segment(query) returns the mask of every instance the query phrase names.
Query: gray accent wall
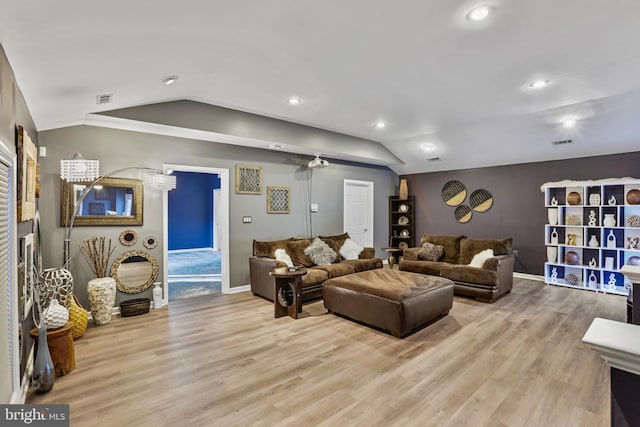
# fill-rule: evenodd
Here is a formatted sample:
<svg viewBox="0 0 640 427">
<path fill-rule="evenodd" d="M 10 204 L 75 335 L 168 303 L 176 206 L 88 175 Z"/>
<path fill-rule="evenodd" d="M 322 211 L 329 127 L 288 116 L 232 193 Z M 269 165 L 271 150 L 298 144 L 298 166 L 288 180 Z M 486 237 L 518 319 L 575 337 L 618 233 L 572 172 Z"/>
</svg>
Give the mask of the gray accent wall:
<svg viewBox="0 0 640 427">
<path fill-rule="evenodd" d="M 386 256 L 380 248 L 387 246 L 388 225 L 387 198 L 396 191 L 397 175 L 385 167 L 369 166 L 360 164 L 332 162 L 329 167 L 311 170 L 311 192 L 309 197 L 309 169 L 305 166 L 311 157 L 281 152 L 136 132 L 89 126 L 76 126 L 40 132 L 40 144 L 47 147 L 47 157 L 41 159 L 41 214 L 45 267 L 59 266 L 62 262 L 64 228 L 60 227 L 60 194 L 59 163 L 62 158 L 69 159 L 78 151 L 86 158 L 100 159 L 102 174 L 124 167 L 141 166 L 161 169 L 165 163 L 230 169 L 230 275 L 232 288 L 249 284 L 248 258 L 251 254 L 253 239 L 263 240 L 324 234 L 335 234 L 343 232 L 343 179 L 373 181 L 375 192 L 374 244 L 380 257 Z M 162 252 L 165 244 L 162 240 L 162 193 L 144 191 L 144 225 L 139 227 L 112 226 L 92 227 L 75 227 L 72 236 L 72 272 L 75 278 L 74 291 L 86 305 L 86 284 L 92 277 L 89 267 L 79 254 L 78 248 L 84 238 L 103 235 L 111 238 L 116 245 L 115 256 L 131 249 L 145 250 L 141 242 L 146 235 L 154 235 L 160 238 L 160 244 L 154 250 L 147 250 L 157 258 L 162 272 Z M 263 195 L 235 194 L 235 164 L 255 165 L 263 168 Z M 270 185 L 291 187 L 291 210 L 289 214 L 266 214 L 266 187 Z M 133 247 L 122 246 L 118 241 L 119 233 L 126 228 L 133 228 L 138 232 L 140 239 Z M 151 289 L 135 296 L 118 293 L 116 304 L 123 300 L 138 297 L 151 297 Z M 132 171 L 116 175 L 123 178 L 142 178 L 142 172 Z M 319 213 L 310 213 L 309 200 L 319 204 Z M 253 223 L 242 224 L 242 216 L 252 216 Z"/>
<path fill-rule="evenodd" d="M 631 177 L 640 178 L 640 152 L 622 154 L 482 168 L 408 175 L 409 193 L 416 196 L 416 232 L 418 237 L 424 233 L 435 234 L 464 234 L 473 238 L 496 238 L 513 237 L 514 247 L 519 253 L 515 271 L 542 276 L 546 254 L 544 232 L 547 216 L 541 185 L 546 182 L 564 180 L 591 180 L 608 178 Z M 482 213 L 474 212 L 471 221 L 465 224 L 458 223 L 454 216 L 454 208 L 446 205 L 441 196 L 442 186 L 450 180 L 458 180 L 465 184 L 469 193 L 464 203 L 468 205 L 468 197 L 475 189 L 486 189 L 492 193 L 495 202 L 489 211 Z"/>
</svg>

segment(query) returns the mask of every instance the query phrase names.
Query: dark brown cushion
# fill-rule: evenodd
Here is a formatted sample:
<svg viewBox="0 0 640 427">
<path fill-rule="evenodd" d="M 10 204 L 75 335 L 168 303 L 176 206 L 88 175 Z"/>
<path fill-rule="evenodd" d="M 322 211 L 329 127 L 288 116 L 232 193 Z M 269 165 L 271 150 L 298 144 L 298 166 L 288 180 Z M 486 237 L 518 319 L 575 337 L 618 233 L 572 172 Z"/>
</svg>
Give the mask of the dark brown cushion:
<svg viewBox="0 0 640 427">
<path fill-rule="evenodd" d="M 460 252 L 458 264 L 469 264 L 476 254 L 486 249 L 492 249 L 495 255 L 507 255 L 511 253 L 512 249 L 512 238 L 498 239 L 477 239 L 463 238 L 460 243 Z"/>
<path fill-rule="evenodd" d="M 339 253 L 339 250 L 347 239 L 350 238 L 349 234 L 345 232 L 345 233 L 339 235 L 329 236 L 319 236 L 322 240 L 326 239 L 330 239 L 334 240 L 335 244 L 337 245 L 338 251 Z"/>
<path fill-rule="evenodd" d="M 382 260 L 378 258 L 366 258 L 368 259 L 344 260 L 341 262 L 353 266 L 356 272 L 360 272 L 379 268 L 383 268 Z"/>
<path fill-rule="evenodd" d="M 443 267 L 452 265 L 445 262 L 437 261 L 434 262 L 430 261 L 422 261 L 420 260 L 414 261 L 402 259 L 399 264 L 399 270 L 404 271 L 419 273 L 427 275 L 438 276 L 440 275 L 440 271 Z"/>
<path fill-rule="evenodd" d="M 420 246 L 427 242 L 437 245 L 443 246 L 443 256 L 438 260 L 441 261 L 453 264 L 457 264 L 458 262 L 460 251 L 460 242 L 466 236 L 462 235 L 434 235 L 424 234 L 421 239 Z"/>
<path fill-rule="evenodd" d="M 322 283 L 328 279 L 328 273 L 322 270 L 313 268 L 308 268 L 306 274 L 302 276 L 302 288 L 309 286 L 317 285 Z"/>
<path fill-rule="evenodd" d="M 359 259 L 371 259 L 375 258 L 375 249 L 371 247 L 365 247 L 362 251 L 359 256 Z"/>
<path fill-rule="evenodd" d="M 305 248 L 306 248 L 311 244 L 311 240 L 306 239 L 297 240 L 286 242 L 286 250 L 293 262 L 294 266 L 299 266 L 310 267 L 314 265 L 312 260 L 304 253 Z"/>
<path fill-rule="evenodd" d="M 334 264 L 315 266 L 311 270 L 319 269 L 327 272 L 329 277 L 330 278 L 342 276 L 355 273 L 356 271 L 354 267 L 348 264 L 344 263 L 337 263 L 339 264 Z"/>
<path fill-rule="evenodd" d="M 455 265 L 453 266 L 446 266 L 441 269 L 440 275 L 455 282 L 466 283 L 470 283 L 476 285 L 481 285 L 493 287 L 497 286 L 498 274 L 494 271 L 487 270 L 463 265 Z"/>
<path fill-rule="evenodd" d="M 425 242 L 422 247 L 417 253 L 418 258 L 421 260 L 434 261 L 438 261 L 441 256 L 442 256 L 444 248 L 440 245 L 435 245 L 429 242 Z"/>
<path fill-rule="evenodd" d="M 262 257 L 273 258 L 275 257 L 274 253 L 276 249 L 281 248 L 285 248 L 287 242 L 294 241 L 294 238 L 289 238 L 287 239 L 279 240 L 263 241 L 259 241 L 253 240 L 253 255 L 257 257 Z"/>
</svg>

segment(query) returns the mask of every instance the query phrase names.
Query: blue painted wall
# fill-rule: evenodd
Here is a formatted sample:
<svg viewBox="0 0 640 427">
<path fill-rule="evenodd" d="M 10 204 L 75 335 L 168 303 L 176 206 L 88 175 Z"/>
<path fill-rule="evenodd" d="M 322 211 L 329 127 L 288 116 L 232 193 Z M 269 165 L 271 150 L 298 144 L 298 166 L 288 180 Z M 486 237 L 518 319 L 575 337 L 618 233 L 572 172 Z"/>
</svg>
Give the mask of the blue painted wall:
<svg viewBox="0 0 640 427">
<path fill-rule="evenodd" d="M 213 247 L 213 189 L 220 189 L 220 179 L 218 175 L 212 174 L 189 172 L 174 172 L 177 182 L 177 188 L 168 192 L 168 231 L 169 237 L 168 250 Z"/>
</svg>

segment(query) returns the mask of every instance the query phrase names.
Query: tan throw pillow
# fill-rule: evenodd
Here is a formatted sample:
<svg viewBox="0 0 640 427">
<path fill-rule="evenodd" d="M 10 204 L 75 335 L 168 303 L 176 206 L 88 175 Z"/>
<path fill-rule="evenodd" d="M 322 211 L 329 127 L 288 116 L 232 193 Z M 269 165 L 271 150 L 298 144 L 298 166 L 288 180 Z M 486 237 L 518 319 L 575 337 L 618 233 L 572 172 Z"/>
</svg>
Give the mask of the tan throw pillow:
<svg viewBox="0 0 640 427">
<path fill-rule="evenodd" d="M 422 248 L 417 253 L 418 259 L 422 260 L 433 261 L 437 261 L 443 255 L 444 247 L 440 245 L 435 245 L 426 241 L 422 246 Z"/>
<path fill-rule="evenodd" d="M 318 238 L 315 238 L 310 246 L 304 249 L 304 254 L 308 256 L 312 260 L 315 265 L 328 265 L 332 263 L 335 259 L 337 254 L 329 245 Z"/>
</svg>

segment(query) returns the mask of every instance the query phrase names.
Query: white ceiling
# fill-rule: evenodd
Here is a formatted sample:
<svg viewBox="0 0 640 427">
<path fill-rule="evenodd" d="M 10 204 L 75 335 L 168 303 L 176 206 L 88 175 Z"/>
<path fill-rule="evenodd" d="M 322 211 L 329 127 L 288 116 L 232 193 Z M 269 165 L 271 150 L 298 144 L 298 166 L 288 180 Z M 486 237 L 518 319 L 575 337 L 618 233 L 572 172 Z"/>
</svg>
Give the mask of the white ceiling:
<svg viewBox="0 0 640 427">
<path fill-rule="evenodd" d="M 361 0 L 339 1 L 296 0 L 248 1 L 244 0 L 48 1 L 0 0 L 0 38 L 39 131 L 85 122 L 88 113 L 180 99 L 194 100 L 344 133 L 382 143 L 403 162 L 388 165 L 399 174 L 465 168 L 635 151 L 640 150 L 640 2 L 636 0 L 569 0 L 503 1 L 406 0 L 401 2 Z M 494 14 L 480 24 L 465 20 L 465 14 L 476 4 L 491 4 Z M 575 129 L 565 130 L 558 123 L 569 115 L 579 120 Z M 96 106 L 96 94 L 114 94 L 113 104 Z M 538 78 L 551 80 L 548 88 L 532 90 L 528 83 Z M 166 87 L 161 80 L 168 75 L 179 75 L 177 83 Z M 303 98 L 302 104 L 293 108 L 286 100 L 293 95 Z M 573 139 L 573 144 L 553 147 L 552 140 Z M 375 121 L 384 119 L 387 128 L 376 130 Z M 425 153 L 420 146 L 431 143 L 436 150 Z M 427 157 L 439 156 L 442 160 L 428 163 Z"/>
</svg>

